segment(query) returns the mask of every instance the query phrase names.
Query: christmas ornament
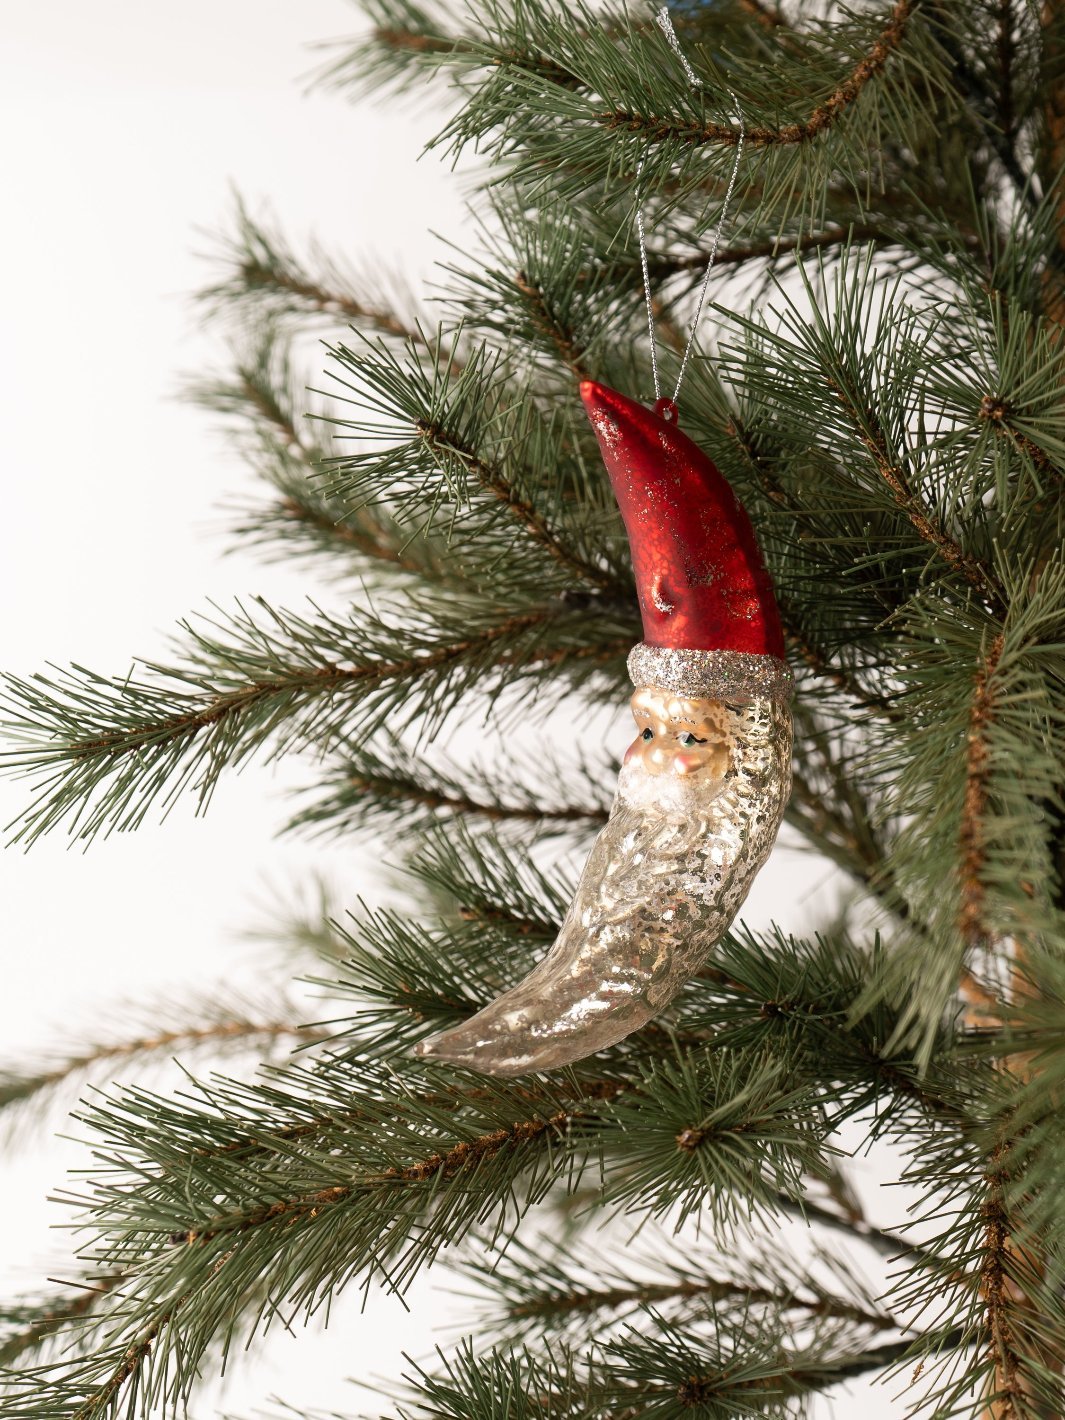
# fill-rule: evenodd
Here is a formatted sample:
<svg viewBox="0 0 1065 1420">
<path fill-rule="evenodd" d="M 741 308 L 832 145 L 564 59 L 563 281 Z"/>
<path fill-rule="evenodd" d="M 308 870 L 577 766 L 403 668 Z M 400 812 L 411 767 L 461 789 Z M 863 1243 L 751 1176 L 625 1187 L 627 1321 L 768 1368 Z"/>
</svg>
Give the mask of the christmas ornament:
<svg viewBox="0 0 1065 1420">
<path fill-rule="evenodd" d="M 465 1023 L 421 1043 L 417 1052 L 499 1076 L 562 1067 L 619 1041 L 661 1012 L 698 970 L 733 919 L 774 842 L 790 791 L 791 734 L 790 679 L 773 592 L 747 516 L 714 464 L 677 428 L 671 400 L 652 411 L 603 386 L 588 382 L 580 386 L 630 538 L 645 635 L 628 658 L 637 735 L 625 756 L 610 817 L 593 847 L 555 945 L 527 977 Z"/>
<path fill-rule="evenodd" d="M 609 821 L 598 835 L 555 944 L 525 979 L 461 1025 L 420 1043 L 416 1053 L 503 1077 L 562 1067 L 622 1040 L 665 1008 L 703 964 L 732 921 L 774 843 L 790 791 L 791 683 L 774 595 L 747 515 L 710 459 L 678 428 L 676 406 L 743 146 L 741 123 L 731 176 L 672 400 L 661 399 L 642 217 L 637 217 L 656 399 L 653 411 L 602 385 L 586 380 L 580 388 L 628 533 L 645 634 L 628 658 L 637 736 L 626 752 Z M 658 19 L 693 83 L 697 83 L 664 10 Z"/>
</svg>

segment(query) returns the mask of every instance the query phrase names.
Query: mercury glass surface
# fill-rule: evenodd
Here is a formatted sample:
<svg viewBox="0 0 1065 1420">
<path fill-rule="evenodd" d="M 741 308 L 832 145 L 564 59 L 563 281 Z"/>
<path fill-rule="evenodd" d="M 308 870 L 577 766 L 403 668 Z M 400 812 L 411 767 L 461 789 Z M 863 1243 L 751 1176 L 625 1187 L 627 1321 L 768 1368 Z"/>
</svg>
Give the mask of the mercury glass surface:
<svg viewBox="0 0 1065 1420">
<path fill-rule="evenodd" d="M 462 1025 L 423 1042 L 415 1052 L 505 1077 L 564 1066 L 617 1042 L 659 1014 L 700 967 L 733 920 L 774 843 L 790 791 L 792 730 L 789 703 L 780 695 L 756 697 L 739 706 L 703 701 L 723 723 L 728 752 L 725 772 L 664 772 L 648 767 L 640 750 L 644 729 L 625 758 L 609 820 L 596 839 L 557 940 L 525 979 Z"/>
</svg>

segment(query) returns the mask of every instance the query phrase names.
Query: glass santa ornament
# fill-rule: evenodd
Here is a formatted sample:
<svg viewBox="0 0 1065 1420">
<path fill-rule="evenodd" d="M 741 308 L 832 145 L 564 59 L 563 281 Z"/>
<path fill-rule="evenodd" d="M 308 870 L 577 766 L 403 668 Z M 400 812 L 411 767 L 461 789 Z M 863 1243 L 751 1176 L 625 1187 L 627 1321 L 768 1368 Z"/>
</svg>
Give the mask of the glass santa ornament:
<svg viewBox="0 0 1065 1420">
<path fill-rule="evenodd" d="M 416 1053 L 494 1075 L 512 1076 L 564 1066 L 616 1043 L 655 1017 L 700 968 L 733 920 L 774 843 L 789 795 L 791 779 L 791 680 L 774 593 L 748 517 L 714 463 L 678 428 L 674 403 L 660 399 L 653 410 L 588 380 L 580 387 L 624 521 L 631 549 L 645 637 L 628 655 L 637 733 L 624 759 L 609 820 L 596 839 L 556 941 L 525 979 L 463 1023 L 419 1044 Z"/>
</svg>

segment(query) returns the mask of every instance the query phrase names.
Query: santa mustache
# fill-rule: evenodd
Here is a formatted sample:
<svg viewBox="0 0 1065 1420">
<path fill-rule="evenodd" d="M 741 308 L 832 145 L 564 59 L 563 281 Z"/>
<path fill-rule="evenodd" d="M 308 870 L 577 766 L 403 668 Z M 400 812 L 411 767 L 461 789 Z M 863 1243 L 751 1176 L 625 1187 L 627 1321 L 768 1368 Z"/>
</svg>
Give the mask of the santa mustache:
<svg viewBox="0 0 1065 1420">
<path fill-rule="evenodd" d="M 627 754 L 608 821 L 595 841 L 560 933 L 549 952 L 524 980 L 461 1025 L 421 1043 L 415 1053 L 502 1077 L 558 1068 L 617 1043 L 660 1013 L 703 965 L 737 913 L 774 842 L 790 790 L 791 714 L 781 701 L 762 697 L 740 707 L 688 700 L 650 686 L 636 692 L 633 708 L 641 731 Z M 657 707 L 663 730 L 645 740 Z"/>
</svg>

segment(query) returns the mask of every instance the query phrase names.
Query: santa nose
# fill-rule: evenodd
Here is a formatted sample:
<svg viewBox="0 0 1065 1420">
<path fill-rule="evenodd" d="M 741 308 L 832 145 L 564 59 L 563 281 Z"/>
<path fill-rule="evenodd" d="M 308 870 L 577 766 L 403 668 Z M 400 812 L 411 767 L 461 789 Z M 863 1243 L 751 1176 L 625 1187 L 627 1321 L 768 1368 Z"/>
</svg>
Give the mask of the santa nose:
<svg viewBox="0 0 1065 1420">
<path fill-rule="evenodd" d="M 673 752 L 672 746 L 661 740 L 656 739 L 655 743 L 649 747 L 645 757 L 645 761 L 649 770 L 656 774 L 672 768 Z"/>
</svg>

